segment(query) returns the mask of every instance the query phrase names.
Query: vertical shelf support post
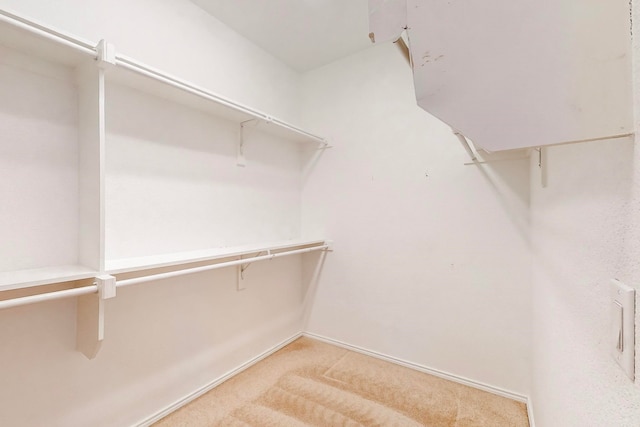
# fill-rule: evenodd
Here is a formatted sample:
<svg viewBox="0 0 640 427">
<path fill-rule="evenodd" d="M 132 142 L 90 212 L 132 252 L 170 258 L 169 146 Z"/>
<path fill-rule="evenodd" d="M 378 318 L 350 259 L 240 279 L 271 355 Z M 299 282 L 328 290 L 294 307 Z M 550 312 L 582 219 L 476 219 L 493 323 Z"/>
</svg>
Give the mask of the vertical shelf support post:
<svg viewBox="0 0 640 427">
<path fill-rule="evenodd" d="M 116 281 L 115 277 L 108 275 L 102 275 L 95 278 L 95 283 L 98 287 L 98 293 L 78 297 L 77 306 L 77 319 L 76 340 L 77 350 L 84 354 L 89 359 L 95 358 L 101 346 L 104 336 L 104 322 L 105 300 L 116 297 Z"/>
</svg>

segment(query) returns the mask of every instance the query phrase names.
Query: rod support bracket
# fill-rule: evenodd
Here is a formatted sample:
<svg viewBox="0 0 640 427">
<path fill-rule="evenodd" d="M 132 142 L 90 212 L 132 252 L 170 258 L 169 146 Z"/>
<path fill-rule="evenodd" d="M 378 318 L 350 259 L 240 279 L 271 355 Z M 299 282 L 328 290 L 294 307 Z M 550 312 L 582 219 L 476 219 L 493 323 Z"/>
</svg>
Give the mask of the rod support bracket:
<svg viewBox="0 0 640 427">
<path fill-rule="evenodd" d="M 249 123 L 257 123 L 257 119 L 250 119 L 240 123 L 240 131 L 239 140 L 237 146 L 237 154 L 236 165 L 240 167 L 246 167 L 246 159 L 244 151 L 246 134 L 245 136 L 245 125 Z"/>
<path fill-rule="evenodd" d="M 99 297 L 104 300 L 114 298 L 116 297 L 116 277 L 109 275 L 101 275 L 96 277 L 95 278 L 95 283 L 98 287 Z"/>
<path fill-rule="evenodd" d="M 103 69 L 106 69 L 116 65 L 116 50 L 114 45 L 107 42 L 103 38 L 96 47 L 97 55 L 98 66 Z"/>
</svg>

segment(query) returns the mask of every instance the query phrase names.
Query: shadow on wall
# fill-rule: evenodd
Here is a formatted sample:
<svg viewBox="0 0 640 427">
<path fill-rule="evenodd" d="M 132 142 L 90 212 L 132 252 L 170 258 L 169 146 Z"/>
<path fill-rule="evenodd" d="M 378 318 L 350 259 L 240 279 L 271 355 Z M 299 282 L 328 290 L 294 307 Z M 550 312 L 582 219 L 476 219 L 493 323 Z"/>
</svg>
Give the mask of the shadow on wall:
<svg viewBox="0 0 640 427">
<path fill-rule="evenodd" d="M 522 170 L 528 170 L 529 166 L 529 159 L 524 157 L 514 160 L 508 160 L 491 163 L 470 165 L 464 167 L 474 167 L 487 184 L 487 185 L 524 241 L 530 242 L 530 218 L 529 209 L 530 205 L 529 176 L 529 172 L 524 177 Z M 506 194 L 517 196 L 515 197 L 507 197 Z"/>
</svg>

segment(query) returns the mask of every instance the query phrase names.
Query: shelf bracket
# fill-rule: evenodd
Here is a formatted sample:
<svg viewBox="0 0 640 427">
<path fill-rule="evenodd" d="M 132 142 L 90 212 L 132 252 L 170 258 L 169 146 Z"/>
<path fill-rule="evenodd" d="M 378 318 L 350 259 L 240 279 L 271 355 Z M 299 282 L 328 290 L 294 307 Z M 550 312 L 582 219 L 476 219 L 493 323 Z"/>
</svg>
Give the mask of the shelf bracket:
<svg viewBox="0 0 640 427">
<path fill-rule="evenodd" d="M 547 159 L 547 155 L 545 147 L 540 147 L 535 150 L 538 152 L 538 166 L 540 170 L 541 184 L 542 188 L 546 188 L 548 183 Z"/>
<path fill-rule="evenodd" d="M 237 166 L 242 167 L 246 167 L 246 159 L 244 151 L 245 144 L 245 129 L 246 125 L 253 122 L 254 126 L 258 124 L 259 120 L 255 118 L 253 119 L 247 120 L 240 123 L 240 135 L 239 142 L 237 148 Z"/>
<path fill-rule="evenodd" d="M 237 290 L 240 291 L 246 289 L 246 286 L 244 282 L 244 273 L 249 267 L 253 261 L 247 258 L 247 263 L 244 263 L 237 265 Z M 268 256 L 272 257 L 269 259 L 273 259 L 273 254 L 272 254 L 270 249 L 266 251 Z M 254 257 L 258 258 L 261 257 L 262 252 L 260 252 Z M 240 256 L 240 261 L 244 259 Z"/>
<path fill-rule="evenodd" d="M 77 306 L 77 317 L 76 342 L 77 350 L 84 354 L 89 359 L 95 358 L 101 346 L 104 336 L 104 320 L 105 300 L 116 297 L 116 278 L 110 275 L 101 275 L 96 277 L 94 283 L 98 288 L 98 292 L 93 294 L 85 295 L 78 297 Z"/>
<path fill-rule="evenodd" d="M 324 250 L 327 252 L 333 252 L 334 250 L 334 241 L 332 240 L 326 240 L 325 243 L 327 246 L 328 247 Z"/>
<path fill-rule="evenodd" d="M 240 291 L 246 289 L 246 286 L 244 282 L 244 278 L 243 274 L 244 272 L 245 264 L 241 264 L 236 266 L 237 278 L 237 291 Z M 242 260 L 242 257 L 239 258 Z"/>
<path fill-rule="evenodd" d="M 458 131 L 454 129 L 452 129 L 452 130 L 454 134 L 458 139 L 465 150 L 469 156 L 472 162 L 476 162 L 477 160 L 477 156 L 476 154 L 471 147 L 468 141 L 464 135 Z"/>
<path fill-rule="evenodd" d="M 115 47 L 112 43 L 107 43 L 103 38 L 96 47 L 97 55 L 98 66 L 103 69 L 106 69 L 116 65 L 116 52 Z"/>
</svg>

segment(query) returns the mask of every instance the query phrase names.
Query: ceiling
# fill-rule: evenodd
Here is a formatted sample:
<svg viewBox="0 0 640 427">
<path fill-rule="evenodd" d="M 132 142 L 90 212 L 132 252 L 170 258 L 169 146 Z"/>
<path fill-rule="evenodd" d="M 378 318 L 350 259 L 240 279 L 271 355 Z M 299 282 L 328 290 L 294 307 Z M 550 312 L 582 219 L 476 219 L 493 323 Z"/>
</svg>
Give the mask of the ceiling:
<svg viewBox="0 0 640 427">
<path fill-rule="evenodd" d="M 321 66 L 371 46 L 368 36 L 368 0 L 191 0 L 196 4 L 225 24 L 298 71 L 304 72 Z"/>
</svg>

